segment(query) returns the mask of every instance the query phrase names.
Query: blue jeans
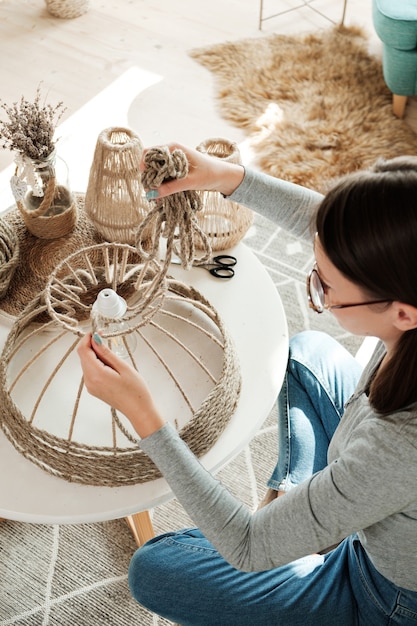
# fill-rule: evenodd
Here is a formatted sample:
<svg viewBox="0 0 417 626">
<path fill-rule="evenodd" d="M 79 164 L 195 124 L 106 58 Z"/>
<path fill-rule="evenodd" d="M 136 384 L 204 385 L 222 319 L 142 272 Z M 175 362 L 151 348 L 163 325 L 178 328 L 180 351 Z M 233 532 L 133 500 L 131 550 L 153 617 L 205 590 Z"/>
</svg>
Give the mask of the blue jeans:
<svg viewBox="0 0 417 626">
<path fill-rule="evenodd" d="M 275 625 L 296 626 L 347 626 L 351 625 L 374 626 L 417 624 L 417 593 L 398 588 L 375 570 L 356 536 L 349 537 L 326 555 L 310 555 L 286 565 L 268 571 L 249 573 L 238 571 L 226 562 L 198 529 L 187 529 L 154 538 L 137 551 L 132 559 L 129 570 L 129 583 L 133 596 L 148 609 L 184 626 L 270 626 Z M 353 392 L 361 370 L 354 358 L 332 339 L 321 333 L 306 332 L 296 336 L 291 342 L 287 375 L 279 399 L 280 440 L 279 445 L 279 459 L 269 484 L 276 488 L 288 489 L 325 465 L 327 446 L 342 414 L 344 404 Z"/>
</svg>

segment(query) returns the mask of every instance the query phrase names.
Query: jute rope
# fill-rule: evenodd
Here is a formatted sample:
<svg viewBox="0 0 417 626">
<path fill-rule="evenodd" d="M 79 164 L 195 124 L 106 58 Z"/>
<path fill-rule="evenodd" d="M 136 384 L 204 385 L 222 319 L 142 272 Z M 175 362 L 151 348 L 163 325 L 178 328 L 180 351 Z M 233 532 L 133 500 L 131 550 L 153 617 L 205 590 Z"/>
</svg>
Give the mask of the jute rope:
<svg viewBox="0 0 417 626">
<path fill-rule="evenodd" d="M 140 252 L 145 259 L 155 259 L 159 253 L 159 245 L 161 237 L 167 238 L 166 256 L 161 274 L 166 275 L 174 252 L 179 257 L 183 268 L 190 269 L 193 264 L 204 263 L 211 258 L 211 247 L 207 236 L 199 226 L 195 214 L 203 208 L 198 191 L 186 191 L 176 193 L 156 201 L 155 206 L 148 214 L 138 228 L 136 244 Z M 171 153 L 168 147 L 159 147 L 148 150 L 144 157 L 145 169 L 142 174 L 142 183 L 146 189 L 157 189 L 162 182 L 173 178 L 180 179 L 186 177 L 188 173 L 188 162 L 183 152 L 177 148 Z M 142 242 L 147 240 L 142 234 L 147 231 L 152 223 L 153 242 L 150 246 L 150 250 L 143 250 Z M 203 253 L 200 257 L 196 258 L 195 239 L 197 235 L 201 241 Z"/>
<path fill-rule="evenodd" d="M 19 241 L 15 232 L 5 220 L 0 219 L 0 298 L 4 297 L 6 294 L 15 272 L 19 264 Z"/>
</svg>

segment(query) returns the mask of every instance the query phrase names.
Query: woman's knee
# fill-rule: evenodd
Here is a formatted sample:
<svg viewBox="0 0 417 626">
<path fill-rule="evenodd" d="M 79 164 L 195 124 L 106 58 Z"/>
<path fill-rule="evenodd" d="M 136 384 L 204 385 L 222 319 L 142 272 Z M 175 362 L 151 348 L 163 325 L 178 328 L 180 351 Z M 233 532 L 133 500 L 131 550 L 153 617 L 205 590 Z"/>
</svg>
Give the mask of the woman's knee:
<svg viewBox="0 0 417 626">
<path fill-rule="evenodd" d="M 319 331 L 307 330 L 296 334 L 290 338 L 289 347 L 289 354 L 291 359 L 304 361 L 306 359 L 310 360 L 316 357 L 324 354 L 330 351 L 344 351 L 345 349 L 339 342 L 325 332 Z"/>
<path fill-rule="evenodd" d="M 141 604 L 151 610 L 163 613 L 165 601 L 168 609 L 172 600 L 172 595 L 176 593 L 176 587 L 184 589 L 184 582 L 183 578 L 191 567 L 196 551 L 204 549 L 200 542 L 206 541 L 198 529 L 188 529 L 183 531 L 167 533 L 153 538 L 135 552 L 130 563 L 128 573 L 128 582 L 133 597 Z"/>
<path fill-rule="evenodd" d="M 341 344 L 336 340 L 325 333 L 320 331 L 304 331 L 294 336 L 290 341 L 288 370 L 297 378 L 305 376 L 306 371 L 309 372 L 325 385 L 327 381 L 343 381 L 349 388 L 349 392 L 352 393 L 359 379 L 363 369 L 352 354 Z"/>
<path fill-rule="evenodd" d="M 131 560 L 128 571 L 128 584 L 133 597 L 142 605 L 150 609 L 149 602 L 154 594 L 156 589 L 158 589 L 158 578 L 159 580 L 158 570 L 159 560 L 156 556 L 155 550 L 146 543 L 135 552 Z"/>
</svg>

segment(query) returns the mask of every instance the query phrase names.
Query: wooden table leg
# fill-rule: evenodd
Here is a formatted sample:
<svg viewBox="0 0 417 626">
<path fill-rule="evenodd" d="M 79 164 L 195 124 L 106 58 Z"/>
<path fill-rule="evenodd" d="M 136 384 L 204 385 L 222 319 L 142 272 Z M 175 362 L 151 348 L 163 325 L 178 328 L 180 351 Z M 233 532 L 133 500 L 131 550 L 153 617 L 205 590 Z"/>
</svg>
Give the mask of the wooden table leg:
<svg viewBox="0 0 417 626">
<path fill-rule="evenodd" d="M 138 546 L 142 545 L 155 536 L 155 534 L 150 516 L 149 511 L 145 511 L 143 512 L 137 513 L 126 517 L 125 519 L 129 527 Z"/>
<path fill-rule="evenodd" d="M 393 94 L 393 105 L 392 109 L 394 114 L 395 115 L 399 118 L 403 118 L 404 114 L 407 101 L 407 96 L 397 95 L 398 94 Z"/>
</svg>

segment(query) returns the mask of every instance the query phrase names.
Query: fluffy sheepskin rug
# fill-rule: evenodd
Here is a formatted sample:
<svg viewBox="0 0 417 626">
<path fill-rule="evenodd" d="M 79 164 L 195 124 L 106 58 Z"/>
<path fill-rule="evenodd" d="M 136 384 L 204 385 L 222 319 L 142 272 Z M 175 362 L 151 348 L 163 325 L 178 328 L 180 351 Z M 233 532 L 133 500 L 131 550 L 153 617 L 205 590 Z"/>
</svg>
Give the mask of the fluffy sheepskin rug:
<svg viewBox="0 0 417 626">
<path fill-rule="evenodd" d="M 301 36 L 276 35 L 225 43 L 191 51 L 189 55 L 214 74 L 220 114 L 233 124 L 244 129 L 248 135 L 248 144 L 254 157 L 254 164 L 267 173 L 325 192 L 333 180 L 349 172 L 368 167 L 380 157 L 387 158 L 403 154 L 417 154 L 417 136 L 405 122 L 396 118 L 391 111 L 392 95 L 383 81 L 381 61 L 369 53 L 366 36 L 358 27 L 332 29 Z"/>
</svg>

